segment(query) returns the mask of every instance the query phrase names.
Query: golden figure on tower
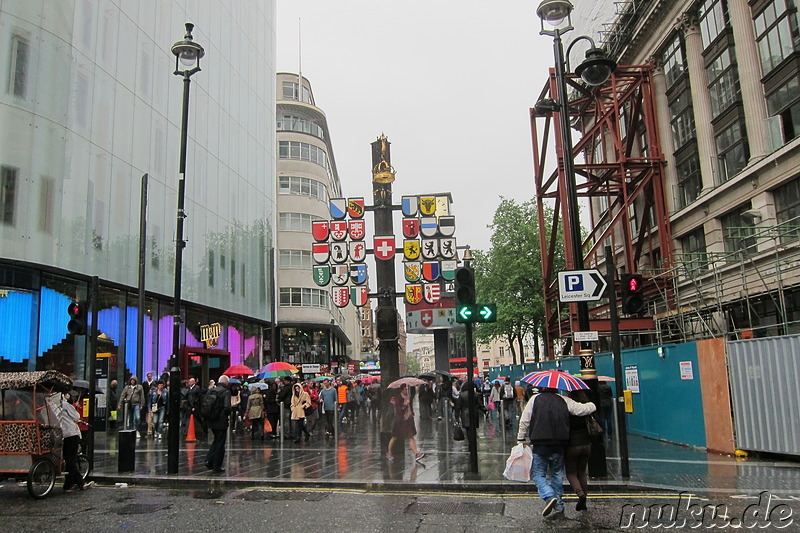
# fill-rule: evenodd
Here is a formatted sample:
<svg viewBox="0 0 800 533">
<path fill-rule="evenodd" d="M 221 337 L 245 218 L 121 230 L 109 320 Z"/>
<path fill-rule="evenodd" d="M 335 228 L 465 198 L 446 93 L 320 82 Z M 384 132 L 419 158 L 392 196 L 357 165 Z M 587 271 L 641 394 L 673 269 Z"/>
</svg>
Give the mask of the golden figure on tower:
<svg viewBox="0 0 800 533">
<path fill-rule="evenodd" d="M 373 182 L 382 183 L 392 183 L 395 179 L 395 172 L 390 163 L 389 143 L 385 135 L 383 133 L 378 139 L 380 142 L 379 148 L 380 152 L 379 155 L 380 159 L 373 169 Z"/>
</svg>

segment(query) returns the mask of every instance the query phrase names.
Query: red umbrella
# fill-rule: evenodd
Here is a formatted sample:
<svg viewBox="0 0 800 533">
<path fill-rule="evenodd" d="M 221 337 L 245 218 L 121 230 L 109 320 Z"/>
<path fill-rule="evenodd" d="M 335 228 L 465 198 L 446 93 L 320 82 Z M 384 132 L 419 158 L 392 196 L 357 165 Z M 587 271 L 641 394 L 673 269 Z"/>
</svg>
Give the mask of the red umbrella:
<svg viewBox="0 0 800 533">
<path fill-rule="evenodd" d="M 244 365 L 239 364 L 231 366 L 224 371 L 223 374 L 229 376 L 249 376 L 254 375 L 252 369 Z"/>
</svg>

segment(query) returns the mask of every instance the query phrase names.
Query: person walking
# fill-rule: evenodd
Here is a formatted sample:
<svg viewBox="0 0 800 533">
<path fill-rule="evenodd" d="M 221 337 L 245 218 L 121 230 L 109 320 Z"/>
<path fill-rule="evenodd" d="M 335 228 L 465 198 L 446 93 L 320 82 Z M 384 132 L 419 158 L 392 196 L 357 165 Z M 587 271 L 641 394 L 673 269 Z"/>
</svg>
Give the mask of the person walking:
<svg viewBox="0 0 800 533">
<path fill-rule="evenodd" d="M 222 375 L 215 386 L 208 391 L 203 399 L 203 404 L 201 408 L 205 413 L 206 422 L 214 437 L 206 457 L 205 466 L 216 474 L 226 471 L 222 465 L 225 457 L 227 434 L 229 423 L 229 415 L 231 411 L 231 394 L 228 388 L 229 376 Z"/>
<path fill-rule="evenodd" d="M 558 394 L 558 390 L 553 388 L 542 388 L 539 394 L 532 397 L 527 404 L 520 419 L 517 440 L 532 447 L 533 456 L 531 475 L 536 484 L 539 496 L 546 503 L 541 515 L 546 517 L 554 511 L 563 516 L 564 507 L 563 502 L 564 452 L 569 441 L 570 429 L 570 415 L 583 416 L 593 413 L 597 408 L 591 403 L 579 403 L 568 397 Z"/>
<path fill-rule="evenodd" d="M 165 388 L 164 382 L 159 380 L 155 384 L 151 389 L 149 401 L 150 409 L 152 415 L 154 435 L 156 439 L 161 439 L 163 435 L 163 424 L 167 410 L 168 404 L 168 392 Z"/>
<path fill-rule="evenodd" d="M 140 415 L 146 401 L 142 387 L 135 376 L 131 376 L 120 397 L 120 401 L 118 405 L 118 409 L 122 410 L 124 418 L 123 429 L 133 429 L 137 431 L 138 436 L 142 437 L 139 431 Z"/>
<path fill-rule="evenodd" d="M 500 407 L 501 396 L 500 381 L 495 381 L 491 389 L 489 396 L 489 402 L 487 406 L 489 410 L 489 414 L 492 421 L 496 421 L 499 419 L 498 414 Z"/>
<path fill-rule="evenodd" d="M 291 407 L 292 385 L 292 378 L 288 376 L 283 377 L 281 386 L 279 390 L 277 399 L 283 410 L 283 416 L 281 420 L 281 434 L 284 438 L 293 439 L 293 425 L 291 422 Z M 286 427 L 282 427 L 285 423 Z"/>
<path fill-rule="evenodd" d="M 306 425 L 306 419 L 307 415 L 306 410 L 311 410 L 311 401 L 309 395 L 298 382 L 292 386 L 292 393 L 290 405 L 291 411 L 291 420 L 294 427 L 295 443 L 301 442 L 301 435 L 304 434 L 306 442 L 310 439 L 310 434 Z"/>
<path fill-rule="evenodd" d="M 91 486 L 93 482 L 86 483 L 80 472 L 78 460 L 81 435 L 78 423 L 80 416 L 77 411 L 66 396 L 62 396 L 61 407 L 58 413 L 58 418 L 63 437 L 62 452 L 63 457 L 67 471 L 63 488 L 65 492 L 71 492 L 77 489 L 83 490 Z"/>
<path fill-rule="evenodd" d="M 598 386 L 598 392 L 600 399 L 600 414 L 602 419 L 601 423 L 606 437 L 610 439 L 613 431 L 613 391 L 607 382 L 603 381 L 599 381 Z"/>
<path fill-rule="evenodd" d="M 326 378 L 323 382 L 323 387 L 319 394 L 321 405 L 321 411 L 325 419 L 326 428 L 325 429 L 325 437 L 327 438 L 334 435 L 334 418 L 336 414 L 337 399 L 338 393 L 331 385 L 331 381 Z"/>
<path fill-rule="evenodd" d="M 591 438 L 586 427 L 586 417 L 595 415 L 580 416 L 570 415 L 569 420 L 570 426 L 568 443 L 565 454 L 565 469 L 567 480 L 578 498 L 575 511 L 587 510 L 586 501 L 588 494 L 588 482 L 587 469 L 591 448 Z M 583 389 L 569 392 L 569 397 L 580 403 L 587 403 L 591 400 Z"/>
<path fill-rule="evenodd" d="M 509 377 L 506 377 L 503 385 L 501 389 L 501 395 L 503 410 L 504 421 L 507 429 L 511 429 L 513 426 L 513 422 L 515 417 L 514 408 L 514 401 L 516 392 L 514 387 L 511 383 Z"/>
<path fill-rule="evenodd" d="M 270 426 L 270 438 L 278 438 L 278 434 L 277 432 L 281 409 L 280 405 L 278 402 L 278 386 L 277 382 L 273 380 L 268 383 L 268 387 L 263 396 L 263 399 L 265 407 L 266 418 Z"/>
<path fill-rule="evenodd" d="M 411 450 L 416 461 L 420 461 L 426 454 L 418 450 L 415 439 L 416 431 L 414 419 L 414 414 L 408 392 L 408 388 L 406 384 L 402 384 L 397 392 L 390 400 L 394 407 L 395 416 L 392 434 L 387 447 L 386 459 L 390 462 L 394 461 L 394 456 L 392 452 L 394 444 L 398 439 L 402 440 L 407 439 Z"/>
<path fill-rule="evenodd" d="M 257 386 L 251 386 L 246 408 L 246 412 L 245 416 L 250 420 L 251 426 L 251 439 L 255 440 L 258 436 L 262 440 L 264 440 L 263 426 L 264 408 L 264 399 Z"/>
</svg>

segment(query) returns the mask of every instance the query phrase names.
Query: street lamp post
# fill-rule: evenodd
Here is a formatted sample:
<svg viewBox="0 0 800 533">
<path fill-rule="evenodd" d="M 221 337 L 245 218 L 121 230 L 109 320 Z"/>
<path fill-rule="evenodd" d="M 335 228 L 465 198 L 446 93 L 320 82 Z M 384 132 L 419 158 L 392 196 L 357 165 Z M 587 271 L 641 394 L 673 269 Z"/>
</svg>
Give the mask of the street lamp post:
<svg viewBox="0 0 800 533">
<path fill-rule="evenodd" d="M 565 57 L 561 35 L 574 29 L 571 23 L 571 14 L 573 7 L 569 0 L 543 0 L 536 11 L 541 21 L 540 34 L 552 36 L 554 40 L 555 74 L 557 89 L 557 101 L 545 100 L 536 103 L 535 108 L 537 113 L 558 112 L 560 123 L 563 167 L 565 178 L 565 189 L 567 201 L 566 210 L 570 231 L 568 236 L 572 250 L 573 261 L 572 270 L 583 270 L 583 257 L 576 181 L 569 114 L 569 105 L 566 80 L 568 67 L 568 55 L 572 45 L 583 39 L 590 41 L 591 47 L 586 53 L 586 60 L 576 68 L 576 72 L 587 85 L 598 86 L 606 82 L 616 66 L 595 44 L 589 36 L 578 36 L 569 46 Z M 578 324 L 580 331 L 589 331 L 588 302 L 577 302 Z M 553 28 L 545 29 L 545 22 Z M 566 19 L 566 25 L 562 25 Z"/>
<path fill-rule="evenodd" d="M 180 341 L 182 260 L 182 254 L 185 243 L 183 236 L 184 220 L 186 216 L 184 209 L 185 199 L 185 180 L 190 81 L 191 76 L 200 70 L 199 61 L 205 54 L 203 47 L 193 41 L 192 32 L 195 24 L 185 23 L 186 33 L 183 40 L 176 43 L 170 48 L 176 59 L 175 75 L 182 76 L 184 81 L 179 170 L 177 202 L 176 237 L 174 287 L 173 346 L 170 361 L 169 405 L 168 462 L 168 473 L 177 475 L 179 468 L 180 409 L 181 375 L 179 357 Z"/>
</svg>

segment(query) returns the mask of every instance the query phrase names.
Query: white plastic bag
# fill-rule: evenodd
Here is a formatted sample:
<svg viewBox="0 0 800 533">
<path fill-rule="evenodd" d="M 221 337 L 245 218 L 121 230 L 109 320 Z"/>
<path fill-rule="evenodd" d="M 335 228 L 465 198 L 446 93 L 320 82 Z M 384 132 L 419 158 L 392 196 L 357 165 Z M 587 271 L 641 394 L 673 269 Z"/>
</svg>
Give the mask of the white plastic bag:
<svg viewBox="0 0 800 533">
<path fill-rule="evenodd" d="M 532 463 L 533 455 L 530 447 L 524 446 L 522 442 L 511 448 L 511 452 L 507 461 L 503 476 L 510 481 L 526 482 L 530 481 L 530 472 Z"/>
</svg>

